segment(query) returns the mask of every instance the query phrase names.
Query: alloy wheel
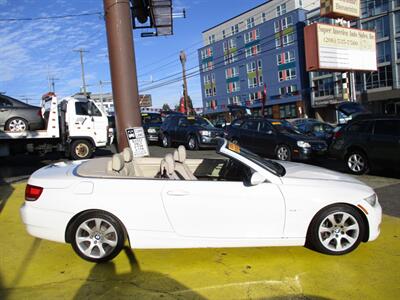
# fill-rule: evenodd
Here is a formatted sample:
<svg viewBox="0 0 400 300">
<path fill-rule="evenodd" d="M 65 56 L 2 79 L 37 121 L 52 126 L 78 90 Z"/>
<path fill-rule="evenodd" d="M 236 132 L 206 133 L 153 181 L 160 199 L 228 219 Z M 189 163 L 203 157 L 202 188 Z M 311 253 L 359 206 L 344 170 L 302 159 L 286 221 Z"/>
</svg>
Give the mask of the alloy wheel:
<svg viewBox="0 0 400 300">
<path fill-rule="evenodd" d="M 79 249 L 85 256 L 95 259 L 100 259 L 110 254 L 116 247 L 118 243 L 118 236 L 116 228 L 109 222 L 101 218 L 92 218 L 94 219 L 89 219 L 80 224 L 76 231 L 75 240 L 76 244 Z"/>
<path fill-rule="evenodd" d="M 25 122 L 21 119 L 12 119 L 8 125 L 10 131 L 13 132 L 18 132 L 25 131 L 27 128 L 27 126 Z"/>
<path fill-rule="evenodd" d="M 350 248 L 357 242 L 360 232 L 360 227 L 355 217 L 348 213 L 344 212 L 335 212 L 328 215 L 320 224 L 318 231 L 318 236 L 320 241 L 325 248 L 331 251 L 335 252 L 339 252 L 344 251 Z"/>
<path fill-rule="evenodd" d="M 167 136 L 163 136 L 162 141 L 163 147 L 168 147 L 168 137 Z"/>
<path fill-rule="evenodd" d="M 284 161 L 288 160 L 289 156 L 289 150 L 287 148 L 282 146 L 283 147 L 279 147 L 277 151 L 277 156 L 279 160 L 283 160 Z"/>
<path fill-rule="evenodd" d="M 79 143 L 75 148 L 75 152 L 78 157 L 82 158 L 86 158 L 90 150 L 87 144 L 83 143 Z"/>
<path fill-rule="evenodd" d="M 366 164 L 364 159 L 360 154 L 357 153 L 351 154 L 348 159 L 348 166 L 350 170 L 356 173 L 362 172 L 364 169 Z"/>
<path fill-rule="evenodd" d="M 189 149 L 193 150 L 193 148 L 194 150 L 196 146 L 196 142 L 194 138 L 192 137 L 191 137 L 188 142 Z"/>
</svg>

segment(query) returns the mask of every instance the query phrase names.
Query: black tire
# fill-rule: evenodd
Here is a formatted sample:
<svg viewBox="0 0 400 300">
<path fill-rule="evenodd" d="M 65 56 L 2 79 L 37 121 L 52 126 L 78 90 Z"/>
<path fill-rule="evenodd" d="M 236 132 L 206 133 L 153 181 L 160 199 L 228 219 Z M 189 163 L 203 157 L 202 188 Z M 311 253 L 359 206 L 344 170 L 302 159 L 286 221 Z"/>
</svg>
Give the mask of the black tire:
<svg viewBox="0 0 400 300">
<path fill-rule="evenodd" d="M 5 129 L 6 131 L 17 132 L 23 132 L 29 130 L 29 122 L 24 119 L 19 117 L 15 117 L 13 118 L 12 118 L 6 122 Z"/>
<path fill-rule="evenodd" d="M 292 157 L 292 155 L 290 147 L 286 145 L 278 145 L 275 151 L 275 155 L 278 160 L 287 161 L 291 161 Z"/>
<path fill-rule="evenodd" d="M 356 150 L 350 150 L 345 157 L 345 166 L 348 171 L 353 174 L 357 175 L 361 175 L 367 173 L 369 170 L 369 164 L 367 156 L 362 151 Z"/>
<path fill-rule="evenodd" d="M 199 144 L 196 136 L 192 135 L 190 135 L 187 142 L 187 147 L 188 149 L 193 151 L 194 150 L 198 150 L 199 148 Z"/>
<path fill-rule="evenodd" d="M 118 255 L 124 246 L 125 240 L 125 234 L 123 228 L 118 219 L 108 213 L 100 211 L 92 211 L 81 215 L 75 220 L 70 231 L 71 236 L 69 238 L 73 249 L 80 257 L 88 261 L 98 263 L 106 262 L 111 260 Z M 90 232 L 83 228 L 93 229 Z M 99 250 L 101 249 L 105 252 L 103 253 Z M 109 231 L 107 234 L 103 233 Z"/>
<path fill-rule="evenodd" d="M 364 221 L 359 211 L 351 206 L 343 204 L 339 204 L 329 206 L 321 210 L 314 218 L 310 225 L 307 236 L 307 245 L 319 252 L 331 255 L 342 255 L 355 250 L 363 239 L 366 230 Z M 334 225 L 331 220 L 335 221 Z"/>
<path fill-rule="evenodd" d="M 93 147 L 92 143 L 86 140 L 76 140 L 72 142 L 70 151 L 70 155 L 73 160 L 77 160 L 88 159 L 92 157 L 93 153 Z"/>
<path fill-rule="evenodd" d="M 166 134 L 163 134 L 160 141 L 161 142 L 161 146 L 163 146 L 165 148 L 170 148 L 171 146 L 171 141 L 170 137 Z"/>
</svg>

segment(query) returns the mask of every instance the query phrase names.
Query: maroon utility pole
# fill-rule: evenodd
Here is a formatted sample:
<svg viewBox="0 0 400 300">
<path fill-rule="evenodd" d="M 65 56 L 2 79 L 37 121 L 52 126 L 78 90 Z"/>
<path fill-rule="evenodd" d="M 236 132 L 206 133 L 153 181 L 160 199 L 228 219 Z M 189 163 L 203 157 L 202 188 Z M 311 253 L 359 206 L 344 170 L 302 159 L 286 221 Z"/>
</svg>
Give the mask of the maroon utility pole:
<svg viewBox="0 0 400 300">
<path fill-rule="evenodd" d="M 131 13 L 129 0 L 104 0 L 104 6 L 110 66 L 113 96 L 114 102 L 116 122 L 118 147 L 120 151 L 129 146 L 125 130 L 127 128 L 142 126 L 139 102 L 139 97 L 135 57 L 133 39 Z"/>
</svg>

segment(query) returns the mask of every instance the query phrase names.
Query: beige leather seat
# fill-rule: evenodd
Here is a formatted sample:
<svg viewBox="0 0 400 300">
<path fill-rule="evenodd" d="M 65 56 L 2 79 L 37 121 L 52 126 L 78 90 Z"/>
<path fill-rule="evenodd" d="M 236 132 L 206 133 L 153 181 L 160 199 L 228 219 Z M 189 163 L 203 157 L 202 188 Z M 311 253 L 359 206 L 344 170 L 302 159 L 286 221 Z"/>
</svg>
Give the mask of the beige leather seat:
<svg viewBox="0 0 400 300">
<path fill-rule="evenodd" d="M 179 146 L 177 150 L 174 151 L 174 155 L 173 157 L 175 161 L 175 171 L 182 177 L 186 180 L 197 180 L 197 179 L 192 172 L 185 162 L 186 160 L 186 151 L 185 147 L 182 145 L 180 146 Z"/>
<path fill-rule="evenodd" d="M 132 149 L 128 147 L 124 149 L 122 153 L 124 159 L 125 165 L 124 169 L 126 177 L 127 176 L 131 176 L 142 177 L 144 176 L 142 171 L 135 161 L 133 155 Z"/>
<path fill-rule="evenodd" d="M 160 170 L 161 178 L 166 178 L 174 180 L 178 180 L 181 179 L 175 171 L 175 163 L 172 154 L 167 154 L 163 160 L 161 161 Z"/>
<path fill-rule="evenodd" d="M 112 158 L 113 159 L 109 161 L 107 165 L 107 174 L 110 175 L 119 176 L 123 176 L 125 175 L 124 168 L 124 161 L 123 157 L 119 154 L 114 154 Z"/>
</svg>

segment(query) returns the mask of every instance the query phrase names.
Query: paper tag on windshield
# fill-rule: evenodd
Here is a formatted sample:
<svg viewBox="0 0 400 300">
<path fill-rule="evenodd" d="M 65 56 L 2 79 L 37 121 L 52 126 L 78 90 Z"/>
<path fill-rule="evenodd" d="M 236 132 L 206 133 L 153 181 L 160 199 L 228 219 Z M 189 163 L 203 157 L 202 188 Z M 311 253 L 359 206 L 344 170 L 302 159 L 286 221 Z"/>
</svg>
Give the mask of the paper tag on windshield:
<svg viewBox="0 0 400 300">
<path fill-rule="evenodd" d="M 130 148 L 132 149 L 133 155 L 135 157 L 140 157 L 149 156 L 149 151 L 144 130 L 142 127 L 135 127 L 133 128 L 127 128 L 126 131 L 127 136 Z"/>
</svg>

